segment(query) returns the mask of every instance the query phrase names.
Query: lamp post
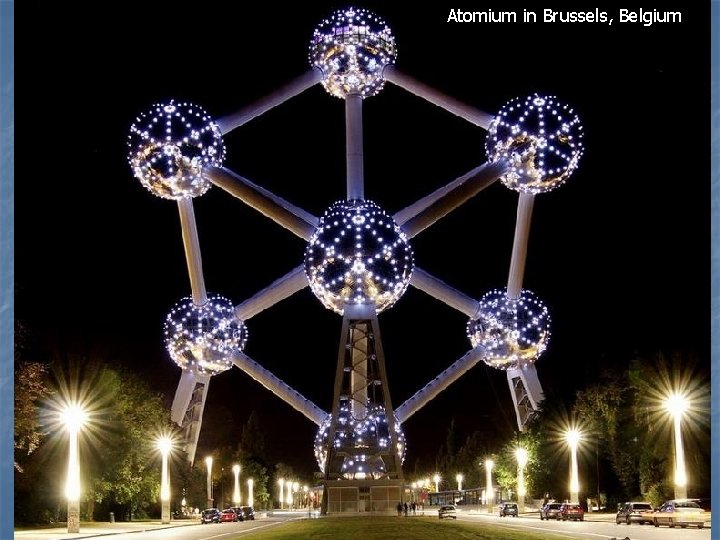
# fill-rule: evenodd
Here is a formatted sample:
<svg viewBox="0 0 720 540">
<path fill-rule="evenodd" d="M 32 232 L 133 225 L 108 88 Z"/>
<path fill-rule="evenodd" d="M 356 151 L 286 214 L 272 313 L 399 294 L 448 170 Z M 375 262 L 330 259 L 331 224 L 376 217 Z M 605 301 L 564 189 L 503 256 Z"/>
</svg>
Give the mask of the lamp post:
<svg viewBox="0 0 720 540">
<path fill-rule="evenodd" d="M 665 407 L 673 415 L 674 425 L 675 457 L 674 482 L 674 493 L 675 499 L 682 499 L 687 498 L 687 481 L 681 425 L 682 416 L 688 407 L 688 401 L 682 394 L 675 392 L 669 396 L 665 401 Z"/>
<path fill-rule="evenodd" d="M 232 469 L 234 477 L 233 502 L 235 506 L 239 506 L 241 502 L 241 495 L 239 483 L 239 476 L 241 469 L 240 464 L 235 464 Z"/>
<path fill-rule="evenodd" d="M 69 440 L 68 466 L 66 487 L 67 509 L 67 533 L 78 533 L 80 522 L 79 516 L 80 482 L 80 472 L 78 442 L 79 432 L 87 418 L 87 414 L 80 405 L 76 403 L 72 403 L 65 408 L 62 413 L 62 419 L 68 432 Z"/>
<path fill-rule="evenodd" d="M 524 470 L 528 461 L 528 454 L 526 449 L 518 447 L 516 450 L 516 456 L 518 467 L 518 509 L 519 513 L 525 511 L 525 499 L 526 491 L 524 475 Z"/>
<path fill-rule="evenodd" d="M 570 460 L 571 464 L 570 469 L 570 481 L 569 486 L 571 503 L 579 503 L 579 483 L 578 474 L 577 451 L 577 447 L 581 437 L 581 433 L 576 429 L 567 430 L 565 437 L 570 447 Z"/>
<path fill-rule="evenodd" d="M 214 507 L 214 502 L 212 490 L 212 468 L 213 460 L 212 456 L 208 456 L 205 460 L 207 472 L 207 508 L 211 508 Z"/>
<path fill-rule="evenodd" d="M 289 480 L 287 481 L 286 482 L 286 503 L 288 506 L 288 508 L 292 510 L 292 492 L 293 482 Z"/>
<path fill-rule="evenodd" d="M 168 456 L 172 448 L 172 440 L 166 436 L 158 438 L 157 447 L 161 453 L 162 458 L 161 479 L 160 495 L 161 505 L 161 523 L 166 524 L 170 523 L 170 487 L 168 471 Z"/>
<path fill-rule="evenodd" d="M 283 509 L 284 489 L 284 480 L 285 479 L 281 478 L 278 480 L 279 488 L 279 493 L 280 509 Z"/>
<path fill-rule="evenodd" d="M 435 485 L 435 491 L 437 494 L 440 490 L 439 489 L 439 483 L 441 479 L 440 475 L 437 472 L 433 477 L 433 481 Z"/>
<path fill-rule="evenodd" d="M 253 492 L 254 482 L 252 478 L 248 478 L 247 482 L 248 490 L 248 505 L 250 506 L 254 506 L 254 496 Z"/>
<path fill-rule="evenodd" d="M 299 489 L 299 483 L 296 481 L 292 483 L 292 493 L 291 500 L 293 507 L 293 508 L 297 508 L 297 503 L 295 499 Z"/>
<path fill-rule="evenodd" d="M 463 474 L 459 473 L 456 475 L 456 479 L 458 487 L 458 491 L 461 492 L 462 490 L 462 483 L 464 478 Z"/>
<path fill-rule="evenodd" d="M 485 462 L 486 474 L 486 488 L 485 493 L 487 505 L 487 512 L 492 514 L 492 507 L 494 499 L 494 492 L 492 484 L 492 470 L 494 466 L 494 461 L 488 458 Z"/>
</svg>

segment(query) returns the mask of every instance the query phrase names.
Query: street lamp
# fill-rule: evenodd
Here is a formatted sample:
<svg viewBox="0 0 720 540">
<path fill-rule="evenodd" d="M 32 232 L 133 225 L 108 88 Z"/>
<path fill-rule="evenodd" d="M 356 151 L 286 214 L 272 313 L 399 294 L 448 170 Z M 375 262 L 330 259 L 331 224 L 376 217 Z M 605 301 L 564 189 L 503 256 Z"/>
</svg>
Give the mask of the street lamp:
<svg viewBox="0 0 720 540">
<path fill-rule="evenodd" d="M 157 448 L 160 450 L 162 458 L 161 481 L 160 495 L 161 505 L 161 521 L 164 525 L 170 523 L 170 487 L 168 471 L 168 456 L 172 448 L 172 440 L 166 436 L 162 436 L 157 441 Z"/>
<path fill-rule="evenodd" d="M 248 490 L 248 505 L 250 506 L 254 506 L 254 497 L 253 490 L 254 482 L 252 478 L 248 478 L 247 482 Z"/>
<path fill-rule="evenodd" d="M 213 460 L 212 456 L 208 456 L 205 460 L 207 472 L 207 504 L 206 508 L 211 508 L 214 506 L 214 502 L 212 490 L 212 468 Z"/>
<path fill-rule="evenodd" d="M 278 480 L 279 488 L 279 493 L 280 509 L 283 509 L 284 489 L 284 480 L 285 479 L 281 478 Z"/>
<path fill-rule="evenodd" d="M 494 499 L 494 493 L 492 483 L 492 470 L 494 466 L 494 461 L 488 458 L 485 462 L 486 476 L 486 487 L 485 494 L 487 505 L 487 512 L 492 514 L 492 506 Z"/>
<path fill-rule="evenodd" d="M 569 486 L 570 492 L 570 503 L 579 503 L 579 483 L 578 474 L 577 451 L 578 442 L 581 440 L 581 433 L 576 429 L 572 429 L 566 432 L 565 436 L 570 448 L 570 458 L 571 462 L 570 473 L 570 482 Z"/>
<path fill-rule="evenodd" d="M 291 500 L 294 508 L 298 507 L 297 506 L 295 499 L 295 493 L 296 495 L 299 489 L 299 483 L 296 481 L 292 483 L 292 495 Z"/>
<path fill-rule="evenodd" d="M 458 491 L 462 492 L 462 483 L 464 478 L 463 474 L 459 473 L 456 475 L 456 479 L 458 486 Z"/>
<path fill-rule="evenodd" d="M 528 454 L 526 449 L 519 447 L 516 450 L 516 458 L 518 466 L 518 499 L 519 513 L 525 511 L 525 499 L 526 491 L 524 474 L 524 470 L 528 461 Z"/>
<path fill-rule="evenodd" d="M 286 482 L 286 501 L 285 501 L 288 506 L 289 509 L 292 510 L 292 490 L 293 484 L 294 483 L 289 480 L 287 481 Z"/>
<path fill-rule="evenodd" d="M 70 403 L 62 412 L 62 419 L 68 432 L 69 440 L 68 466 L 66 488 L 67 506 L 67 533 L 78 533 L 80 522 L 79 502 L 80 496 L 80 472 L 78 442 L 79 432 L 87 419 L 87 415 L 83 408 L 77 403 Z"/>
<path fill-rule="evenodd" d="M 433 481 L 435 485 L 435 490 L 437 494 L 440 490 L 439 489 L 439 483 L 441 479 L 440 475 L 437 472 L 433 477 Z"/>
<path fill-rule="evenodd" d="M 672 414 L 674 422 L 675 458 L 674 485 L 674 493 L 675 499 L 682 499 L 687 498 L 687 480 L 684 455 L 684 451 L 682 439 L 681 420 L 684 413 L 688 408 L 689 403 L 685 396 L 679 393 L 675 392 L 665 399 L 665 408 Z"/>
<path fill-rule="evenodd" d="M 234 480 L 233 501 L 235 506 L 239 506 L 241 502 L 241 496 L 239 484 L 239 476 L 241 469 L 239 464 L 235 464 L 232 469 L 234 476 Z"/>
</svg>

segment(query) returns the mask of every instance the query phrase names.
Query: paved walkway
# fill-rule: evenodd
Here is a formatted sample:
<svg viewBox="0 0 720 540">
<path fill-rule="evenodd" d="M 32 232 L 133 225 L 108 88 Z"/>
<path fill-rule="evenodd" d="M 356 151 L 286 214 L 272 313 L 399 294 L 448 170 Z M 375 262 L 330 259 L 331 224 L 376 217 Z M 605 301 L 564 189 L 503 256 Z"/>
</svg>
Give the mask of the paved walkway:
<svg viewBox="0 0 720 540">
<path fill-rule="evenodd" d="M 67 540 L 89 538 L 111 534 L 139 532 L 182 526 L 198 525 L 200 520 L 177 520 L 165 525 L 158 521 L 120 522 L 111 523 L 107 522 L 80 522 L 80 533 L 68 533 L 66 526 L 49 528 L 20 530 L 15 530 L 13 539 L 20 540 Z"/>
</svg>

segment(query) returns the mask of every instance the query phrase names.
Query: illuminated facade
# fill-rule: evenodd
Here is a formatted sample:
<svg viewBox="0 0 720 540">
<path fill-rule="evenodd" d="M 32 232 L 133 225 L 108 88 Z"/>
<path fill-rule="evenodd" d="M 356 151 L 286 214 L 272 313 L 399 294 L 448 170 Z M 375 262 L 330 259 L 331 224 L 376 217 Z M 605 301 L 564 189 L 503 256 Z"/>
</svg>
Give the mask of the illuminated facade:
<svg viewBox="0 0 720 540">
<path fill-rule="evenodd" d="M 192 295 L 175 306 L 166 319 L 165 338 L 169 355 L 183 370 L 172 408 L 172 419 L 185 430 L 185 451 L 193 462 L 211 376 L 235 365 L 319 426 L 313 451 L 325 479 L 324 510 L 328 512 L 391 511 L 402 497 L 404 482 L 402 467 L 406 443 L 401 424 L 480 361 L 506 372 L 520 431 L 527 424 L 543 397 L 534 363 L 547 347 L 550 334 L 549 310 L 534 294 L 522 288 L 530 220 L 535 196 L 559 186 L 572 174 L 582 153 L 582 126 L 572 110 L 552 96 L 535 95 L 510 101 L 494 116 L 438 92 L 396 69 L 396 43 L 388 25 L 368 10 L 351 8 L 336 11 L 316 27 L 309 48 L 310 69 L 273 94 L 216 121 L 196 105 L 171 101 L 140 115 L 130 129 L 128 158 L 135 177 L 155 195 L 178 203 Z M 346 135 L 346 199 L 331 205 L 322 217 L 317 217 L 221 165 L 226 152 L 222 136 L 318 83 L 345 103 Z M 379 93 L 386 83 L 394 84 L 485 130 L 488 161 L 392 215 L 364 196 L 363 100 Z M 304 261 L 252 297 L 234 306 L 221 296 L 207 296 L 192 202 L 214 185 L 262 213 L 307 242 Z M 516 227 L 507 287 L 490 291 L 478 302 L 415 265 L 410 241 L 418 234 L 497 180 L 519 193 Z M 244 353 L 247 320 L 309 285 L 323 306 L 343 317 L 331 412 L 319 408 Z M 473 347 L 405 402 L 394 407 L 389 389 L 377 315 L 399 301 L 410 284 L 468 316 L 467 334 Z"/>
</svg>

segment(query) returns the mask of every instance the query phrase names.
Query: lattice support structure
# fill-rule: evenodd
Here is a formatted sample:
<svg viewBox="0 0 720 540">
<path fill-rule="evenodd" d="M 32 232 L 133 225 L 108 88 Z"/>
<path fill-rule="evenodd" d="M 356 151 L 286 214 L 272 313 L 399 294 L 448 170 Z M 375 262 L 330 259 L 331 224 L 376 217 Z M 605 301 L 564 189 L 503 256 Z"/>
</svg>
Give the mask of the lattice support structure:
<svg viewBox="0 0 720 540">
<path fill-rule="evenodd" d="M 507 370 L 507 378 L 511 396 L 515 409 L 518 426 L 519 431 L 523 431 L 538 410 L 543 397 L 542 389 L 535 366 L 531 365 L 523 369 L 511 369 Z"/>
</svg>

